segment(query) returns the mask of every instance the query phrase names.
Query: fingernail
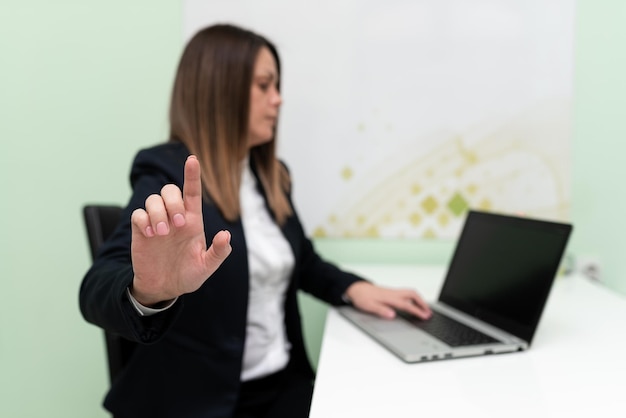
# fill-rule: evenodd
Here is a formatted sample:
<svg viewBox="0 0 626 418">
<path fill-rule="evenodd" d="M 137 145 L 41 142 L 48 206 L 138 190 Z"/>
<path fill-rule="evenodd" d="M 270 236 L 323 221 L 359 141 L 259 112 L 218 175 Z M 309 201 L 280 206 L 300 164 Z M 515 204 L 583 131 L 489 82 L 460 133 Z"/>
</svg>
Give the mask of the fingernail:
<svg viewBox="0 0 626 418">
<path fill-rule="evenodd" d="M 145 230 L 145 233 L 147 237 L 153 237 L 154 235 L 154 231 L 152 227 L 151 226 L 147 226 Z"/>
<path fill-rule="evenodd" d="M 169 231 L 167 225 L 164 223 L 166 222 L 159 222 L 156 226 L 156 231 L 158 235 L 167 235 Z"/>
<path fill-rule="evenodd" d="M 175 214 L 173 217 L 173 222 L 176 227 L 181 227 L 185 225 L 185 219 L 183 215 L 181 214 Z"/>
</svg>

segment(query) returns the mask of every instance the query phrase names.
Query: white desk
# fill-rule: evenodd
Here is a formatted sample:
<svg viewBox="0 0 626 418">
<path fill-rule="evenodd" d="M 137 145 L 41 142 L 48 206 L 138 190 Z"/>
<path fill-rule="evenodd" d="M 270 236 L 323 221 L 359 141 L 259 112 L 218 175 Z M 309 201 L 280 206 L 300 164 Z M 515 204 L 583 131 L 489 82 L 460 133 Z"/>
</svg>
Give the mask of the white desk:
<svg viewBox="0 0 626 418">
<path fill-rule="evenodd" d="M 337 313 L 334 309 L 330 309 L 327 316 L 310 418 L 357 417 L 395 418 L 400 417 L 556 417 L 626 417 L 626 298 L 581 277 L 557 277 L 530 351 L 518 353 L 413 364 L 404 363 Z M 363 265 L 345 265 L 346 269 L 359 273 L 383 285 L 415 288 L 428 300 L 436 300 L 445 270 L 439 267 Z"/>
</svg>

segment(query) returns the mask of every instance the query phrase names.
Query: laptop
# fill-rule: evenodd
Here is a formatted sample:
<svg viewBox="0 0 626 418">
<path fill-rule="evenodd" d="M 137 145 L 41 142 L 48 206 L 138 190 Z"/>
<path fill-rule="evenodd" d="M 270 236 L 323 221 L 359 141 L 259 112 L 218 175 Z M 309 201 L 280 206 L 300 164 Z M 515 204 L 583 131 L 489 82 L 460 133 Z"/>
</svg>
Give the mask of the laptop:
<svg viewBox="0 0 626 418">
<path fill-rule="evenodd" d="M 430 305 L 434 315 L 425 321 L 400 311 L 395 319 L 387 320 L 357 310 L 350 306 L 338 307 L 338 312 L 403 360 L 410 363 L 522 351 L 529 349 L 562 259 L 572 228 L 570 224 L 470 210 L 466 218 L 437 301 Z"/>
</svg>

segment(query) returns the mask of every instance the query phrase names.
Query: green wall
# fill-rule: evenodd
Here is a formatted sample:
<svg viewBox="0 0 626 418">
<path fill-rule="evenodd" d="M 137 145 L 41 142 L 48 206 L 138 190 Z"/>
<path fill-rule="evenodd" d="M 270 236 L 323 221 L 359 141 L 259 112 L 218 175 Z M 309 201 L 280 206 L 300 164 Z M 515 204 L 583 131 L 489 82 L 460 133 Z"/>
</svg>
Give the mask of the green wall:
<svg viewBox="0 0 626 418">
<path fill-rule="evenodd" d="M 576 38 L 575 85 L 575 101 L 573 131 L 572 216 L 575 226 L 571 248 L 579 258 L 587 258 L 600 262 L 602 279 L 608 286 L 626 295 L 626 266 L 624 262 L 626 229 L 626 195 L 623 191 L 626 172 L 626 27 L 626 2 L 618 0 L 579 0 Z"/>
<path fill-rule="evenodd" d="M 81 279 L 89 264 L 86 236 L 82 225 L 81 208 L 85 202 L 105 201 L 124 202 L 129 197 L 128 169 L 137 148 L 165 139 L 168 96 L 182 40 L 181 8 L 179 1 L 111 0 L 100 2 L 85 0 L 1 0 L 0 5 L 0 150 L 2 182 L 0 290 L 0 417 L 108 417 L 100 405 L 107 384 L 102 334 L 98 329 L 85 323 L 78 310 L 78 290 Z"/>
<path fill-rule="evenodd" d="M 2 176 L 0 230 L 0 417 L 107 417 L 99 405 L 107 386 L 105 355 L 101 331 L 83 321 L 78 310 L 77 294 L 80 281 L 90 263 L 80 210 L 85 202 L 125 202 L 129 194 L 128 169 L 136 149 L 165 139 L 167 102 L 173 74 L 181 47 L 181 2 L 144 0 L 96 2 L 85 0 L 1 0 L 0 9 L 0 168 Z M 579 0 L 578 5 L 574 122 L 573 133 L 572 217 L 576 227 L 570 250 L 601 261 L 606 284 L 626 294 L 626 268 L 621 261 L 626 199 L 621 191 L 626 132 L 622 114 L 626 106 L 626 26 L 626 4 L 621 0 Z M 453 243 L 444 241 L 317 240 L 318 251 L 332 260 L 348 262 L 375 260 L 381 262 L 405 262 L 417 255 L 425 262 L 442 263 L 448 260 Z M 306 331 L 312 358 L 317 358 L 325 307 L 303 295 L 308 320 Z"/>
</svg>

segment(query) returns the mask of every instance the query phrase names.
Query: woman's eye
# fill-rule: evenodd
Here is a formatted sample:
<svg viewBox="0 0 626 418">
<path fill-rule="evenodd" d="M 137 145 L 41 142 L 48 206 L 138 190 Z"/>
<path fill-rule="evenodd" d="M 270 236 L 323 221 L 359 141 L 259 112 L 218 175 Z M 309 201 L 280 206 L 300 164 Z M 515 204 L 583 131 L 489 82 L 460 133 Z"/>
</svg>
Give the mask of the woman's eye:
<svg viewBox="0 0 626 418">
<path fill-rule="evenodd" d="M 268 83 L 261 83 L 260 82 L 259 87 L 262 91 L 267 91 L 269 88 L 270 84 Z"/>
</svg>

